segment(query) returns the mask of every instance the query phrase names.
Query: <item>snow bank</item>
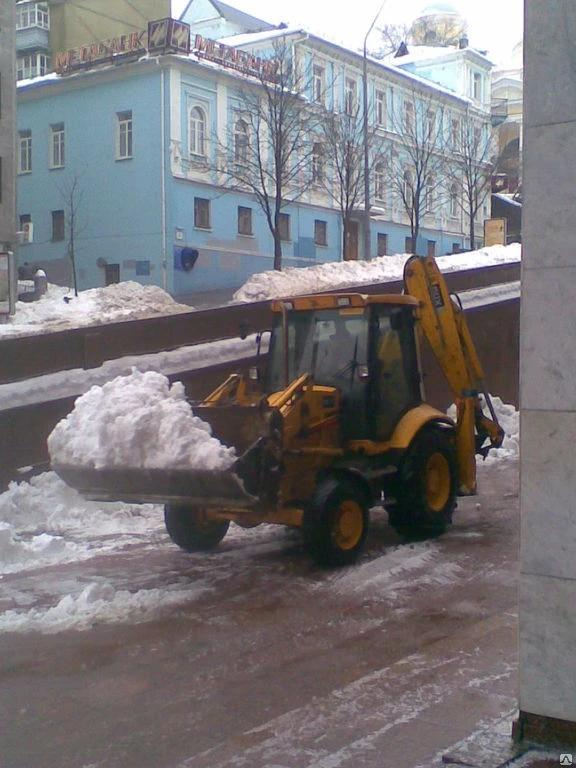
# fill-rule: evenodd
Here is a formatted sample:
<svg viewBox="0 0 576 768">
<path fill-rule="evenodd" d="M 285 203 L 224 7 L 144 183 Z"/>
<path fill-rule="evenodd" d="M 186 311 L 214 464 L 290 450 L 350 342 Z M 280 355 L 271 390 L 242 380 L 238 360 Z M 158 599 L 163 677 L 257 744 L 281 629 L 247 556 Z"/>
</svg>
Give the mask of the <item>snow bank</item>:
<svg viewBox="0 0 576 768">
<path fill-rule="evenodd" d="M 240 302 L 261 301 L 273 298 L 305 294 L 350 286 L 403 279 L 404 262 L 409 258 L 409 254 L 398 254 L 376 258 L 370 261 L 353 261 L 326 263 L 311 267 L 295 268 L 287 268 L 281 271 L 273 270 L 253 275 L 234 295 L 233 300 Z M 436 260 L 442 272 L 448 272 L 492 266 L 497 264 L 518 262 L 521 258 L 521 244 L 512 244 L 507 246 L 494 246 L 470 252 L 437 257 Z"/>
<path fill-rule="evenodd" d="M 35 334 L 91 325 L 193 311 L 192 307 L 177 302 L 166 292 L 158 286 L 148 286 L 132 281 L 125 281 L 111 286 L 80 291 L 77 298 L 69 288 L 49 284 L 47 293 L 36 301 L 30 302 L 16 301 L 15 314 L 9 317 L 7 323 L 0 325 L 0 336 L 14 336 Z"/>
<path fill-rule="evenodd" d="M 192 413 L 181 382 L 171 385 L 164 375 L 151 371 L 142 373 L 134 368 L 130 375 L 117 377 L 102 386 L 94 386 L 78 399 L 72 412 L 55 427 L 48 439 L 48 448 L 53 465 L 78 465 L 96 468 L 113 467 L 168 468 L 177 469 L 198 468 L 212 470 L 229 468 L 235 460 L 235 449 L 223 446 L 211 433 L 210 426 Z"/>
</svg>

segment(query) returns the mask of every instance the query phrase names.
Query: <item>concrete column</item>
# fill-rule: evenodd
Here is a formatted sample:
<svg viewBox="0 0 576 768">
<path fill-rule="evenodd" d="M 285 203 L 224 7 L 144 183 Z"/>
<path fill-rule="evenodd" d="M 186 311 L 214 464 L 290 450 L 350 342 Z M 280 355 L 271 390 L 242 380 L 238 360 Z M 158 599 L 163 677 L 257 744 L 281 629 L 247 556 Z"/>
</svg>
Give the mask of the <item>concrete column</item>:
<svg viewBox="0 0 576 768">
<path fill-rule="evenodd" d="M 525 0 L 523 235 L 520 374 L 521 388 L 521 463 L 520 675 L 518 736 L 543 742 L 576 743 L 576 3 L 571 0 Z"/>
</svg>

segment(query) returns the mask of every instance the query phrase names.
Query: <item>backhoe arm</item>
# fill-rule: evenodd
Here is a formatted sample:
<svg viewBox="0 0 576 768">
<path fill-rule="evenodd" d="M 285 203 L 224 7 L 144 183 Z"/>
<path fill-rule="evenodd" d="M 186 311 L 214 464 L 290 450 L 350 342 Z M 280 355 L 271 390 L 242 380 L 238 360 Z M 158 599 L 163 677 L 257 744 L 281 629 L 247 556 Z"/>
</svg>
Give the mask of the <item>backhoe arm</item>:
<svg viewBox="0 0 576 768">
<path fill-rule="evenodd" d="M 485 391 L 483 370 L 470 334 L 461 305 L 452 299 L 443 276 L 440 271 L 434 258 L 413 256 L 406 262 L 404 273 L 405 292 L 419 300 L 419 327 L 429 343 L 454 395 L 457 411 L 456 444 L 460 473 L 460 492 L 465 496 L 476 492 L 476 453 L 485 457 L 490 449 L 499 447 L 503 441 L 504 433 L 498 422 L 489 394 Z M 479 396 L 480 392 L 484 397 L 492 419 L 483 414 Z M 488 438 L 490 444 L 484 445 Z"/>
</svg>

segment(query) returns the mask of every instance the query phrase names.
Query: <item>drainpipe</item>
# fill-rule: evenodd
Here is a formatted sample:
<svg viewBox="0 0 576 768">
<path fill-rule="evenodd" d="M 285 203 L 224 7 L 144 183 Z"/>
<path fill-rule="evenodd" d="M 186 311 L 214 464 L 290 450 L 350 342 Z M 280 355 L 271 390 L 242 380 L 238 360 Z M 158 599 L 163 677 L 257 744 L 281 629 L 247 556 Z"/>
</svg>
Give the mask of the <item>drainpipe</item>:
<svg viewBox="0 0 576 768">
<path fill-rule="evenodd" d="M 167 292 L 167 259 L 166 236 L 166 170 L 165 147 L 165 69 L 161 66 L 161 164 L 161 234 L 162 244 L 161 248 L 162 270 L 162 288 Z"/>
</svg>

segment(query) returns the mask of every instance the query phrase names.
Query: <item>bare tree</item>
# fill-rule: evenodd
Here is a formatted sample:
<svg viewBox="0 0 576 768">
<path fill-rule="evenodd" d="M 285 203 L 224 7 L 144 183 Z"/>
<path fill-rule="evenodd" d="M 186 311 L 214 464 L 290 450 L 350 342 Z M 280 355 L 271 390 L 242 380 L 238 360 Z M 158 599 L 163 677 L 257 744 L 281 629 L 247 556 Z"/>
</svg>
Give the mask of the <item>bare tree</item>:
<svg viewBox="0 0 576 768">
<path fill-rule="evenodd" d="M 352 114 L 329 112 L 325 116 L 323 129 L 324 153 L 330 160 L 329 173 L 323 167 L 320 174 L 315 174 L 315 181 L 320 182 L 340 209 L 342 220 L 342 258 L 346 260 L 350 225 L 353 213 L 363 199 L 364 179 L 364 141 L 371 138 L 364 135 L 363 114 L 358 105 L 353 105 Z"/>
<path fill-rule="evenodd" d="M 475 236 L 475 222 L 478 214 L 491 190 L 491 179 L 497 162 L 496 149 L 489 121 L 468 107 L 462 117 L 455 120 L 452 127 L 452 142 L 456 145 L 452 163 L 446 165 L 445 177 L 450 196 L 466 216 L 468 223 L 468 232 L 470 240 L 470 248 L 474 250 Z"/>
<path fill-rule="evenodd" d="M 406 95 L 403 102 L 392 114 L 393 128 L 399 137 L 396 145 L 392 145 L 387 162 L 387 169 L 390 186 L 400 200 L 403 208 L 410 222 L 412 252 L 415 253 L 422 219 L 425 213 L 440 202 L 438 197 L 445 160 L 445 145 L 443 131 L 443 111 L 431 95 L 425 96 L 413 90 L 410 95 Z"/>
<path fill-rule="evenodd" d="M 379 47 L 375 51 L 371 51 L 371 55 L 375 58 L 380 59 L 384 58 L 393 53 L 397 52 L 402 44 L 409 44 L 411 41 L 411 27 L 407 24 L 386 24 L 377 28 L 377 31 L 380 35 Z"/>
<path fill-rule="evenodd" d="M 85 227 L 85 222 L 81 222 L 81 213 L 84 191 L 79 176 L 75 174 L 58 185 L 58 190 L 61 196 L 64 207 L 63 235 L 67 241 L 67 252 L 71 262 L 72 276 L 72 280 L 75 296 L 78 296 L 77 274 L 76 267 L 76 240 L 80 232 Z"/>
<path fill-rule="evenodd" d="M 283 38 L 275 42 L 272 55 L 264 61 L 255 78 L 257 83 L 246 84 L 240 91 L 226 144 L 218 143 L 221 160 L 218 171 L 223 174 L 231 188 L 252 192 L 264 214 L 274 241 L 274 269 L 280 270 L 282 266 L 282 240 L 286 233 L 283 227 L 282 211 L 288 203 L 299 199 L 312 183 L 310 172 L 313 146 L 310 138 L 318 126 L 319 114 L 308 108 L 305 99 L 309 84 L 292 57 L 292 48 Z"/>
</svg>

